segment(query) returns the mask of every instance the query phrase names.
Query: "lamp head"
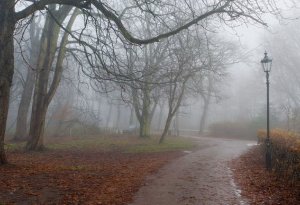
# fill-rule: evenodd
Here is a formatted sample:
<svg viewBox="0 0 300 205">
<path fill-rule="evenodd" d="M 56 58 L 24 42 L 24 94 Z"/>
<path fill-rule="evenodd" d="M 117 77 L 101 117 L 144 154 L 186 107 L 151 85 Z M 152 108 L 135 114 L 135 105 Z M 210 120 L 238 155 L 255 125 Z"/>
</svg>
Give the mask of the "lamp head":
<svg viewBox="0 0 300 205">
<path fill-rule="evenodd" d="M 269 72 L 271 71 L 272 63 L 272 59 L 268 57 L 267 53 L 265 50 L 264 57 L 261 61 L 262 67 L 264 72 Z"/>
</svg>

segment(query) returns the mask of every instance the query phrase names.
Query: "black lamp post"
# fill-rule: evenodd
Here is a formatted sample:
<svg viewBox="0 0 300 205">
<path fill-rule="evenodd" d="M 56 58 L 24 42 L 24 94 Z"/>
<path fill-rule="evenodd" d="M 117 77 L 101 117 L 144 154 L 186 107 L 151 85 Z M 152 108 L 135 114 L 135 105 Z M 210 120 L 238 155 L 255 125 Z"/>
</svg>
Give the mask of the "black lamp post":
<svg viewBox="0 0 300 205">
<path fill-rule="evenodd" d="M 266 168 L 270 170 L 272 167 L 271 149 L 270 136 L 269 116 L 269 72 L 271 71 L 272 63 L 272 59 L 269 58 L 267 54 L 267 52 L 264 53 L 264 57 L 261 61 L 262 66 L 263 70 L 266 74 L 267 93 L 267 130 L 266 147 Z"/>
</svg>

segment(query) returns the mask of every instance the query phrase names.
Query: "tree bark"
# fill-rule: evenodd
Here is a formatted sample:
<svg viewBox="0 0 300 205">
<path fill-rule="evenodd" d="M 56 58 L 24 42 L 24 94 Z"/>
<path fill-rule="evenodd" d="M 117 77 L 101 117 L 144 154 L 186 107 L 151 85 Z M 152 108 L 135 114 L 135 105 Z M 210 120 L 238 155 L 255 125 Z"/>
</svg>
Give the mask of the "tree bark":
<svg viewBox="0 0 300 205">
<path fill-rule="evenodd" d="M 29 67 L 27 74 L 25 82 L 24 89 L 22 93 L 21 100 L 19 105 L 17 118 L 16 131 L 14 136 L 14 140 L 23 140 L 26 138 L 27 134 L 27 123 L 28 113 L 32 96 L 34 85 L 34 71 L 30 68 Z"/>
<path fill-rule="evenodd" d="M 205 128 L 207 116 L 210 102 L 210 96 L 209 96 L 205 98 L 204 99 L 204 104 L 202 113 L 200 123 L 199 133 L 200 135 L 203 134 Z"/>
<path fill-rule="evenodd" d="M 56 64 L 54 76 L 48 92 L 48 83 L 50 75 L 50 71 L 54 60 L 55 53 L 57 48 L 57 44 L 59 35 L 60 27 L 51 16 L 52 14 L 48 13 L 41 39 L 40 53 L 37 65 L 37 70 L 35 87 L 32 110 L 30 127 L 29 134 L 29 140 L 26 146 L 26 150 L 40 150 L 44 149 L 44 145 L 43 140 L 44 137 L 45 121 L 48 107 L 55 93 L 60 81 L 62 73 L 62 64 L 65 57 L 65 49 L 67 42 L 68 34 L 65 32 L 61 42 Z M 63 6 L 57 11 L 52 12 L 60 23 L 64 21 L 68 14 L 71 10 L 71 6 Z M 70 29 L 77 15 L 77 13 L 74 18 L 73 14 L 68 24 L 67 29 Z"/>
<path fill-rule="evenodd" d="M 179 136 L 180 135 L 179 124 L 179 113 L 180 111 L 179 108 L 175 115 L 174 128 L 174 130 L 176 134 L 176 136 Z"/>
<path fill-rule="evenodd" d="M 150 108 L 151 102 L 150 98 L 149 93 L 150 92 L 147 86 L 148 85 L 146 85 L 143 91 L 143 101 L 142 110 L 142 114 L 139 121 L 140 121 L 140 131 L 139 136 L 143 138 L 148 137 L 150 136 L 151 118 Z"/>
<path fill-rule="evenodd" d="M 41 39 L 40 51 L 37 64 L 37 69 L 35 87 L 33 101 L 31 118 L 29 134 L 29 140 L 26 146 L 26 150 L 39 150 L 43 149 L 43 135 L 45 122 L 46 112 L 47 112 L 45 107 L 46 103 L 46 99 L 50 69 L 52 65 L 58 37 L 59 29 L 53 20 L 51 19 L 52 17 L 48 14 L 43 31 Z"/>
<path fill-rule="evenodd" d="M 168 114 L 168 115 L 165 125 L 164 130 L 160 138 L 159 143 L 160 144 L 164 142 L 165 138 L 165 137 L 167 134 L 171 124 L 173 116 L 170 111 Z"/>
<path fill-rule="evenodd" d="M 200 135 L 203 134 L 206 124 L 207 116 L 210 103 L 211 99 L 211 97 L 213 90 L 213 79 L 211 75 L 209 75 L 208 78 L 208 83 L 207 94 L 206 96 L 203 92 L 202 95 L 202 97 L 204 101 L 203 111 L 201 117 L 200 125 L 199 129 L 199 133 Z"/>
<path fill-rule="evenodd" d="M 118 102 L 117 109 L 116 123 L 115 126 L 118 131 L 120 128 L 120 123 L 121 109 L 121 104 L 119 103 Z"/>
<path fill-rule="evenodd" d="M 148 116 L 147 115 L 143 115 L 145 116 L 142 116 L 142 120 L 140 122 L 140 131 L 139 135 L 141 138 L 145 138 L 150 136 L 150 130 L 151 122 Z"/>
<path fill-rule="evenodd" d="M 14 16 L 14 0 L 1 0 L 0 3 L 0 165 L 7 163 L 7 160 L 5 152 L 4 142 L 6 126 L 8 112 L 9 102 L 10 88 L 12 84 L 13 75 L 14 71 L 14 53 L 13 36 L 15 27 Z"/>
<path fill-rule="evenodd" d="M 25 140 L 27 136 L 27 124 L 28 114 L 32 97 L 34 85 L 35 74 L 36 64 L 39 48 L 40 34 L 40 30 L 37 26 L 37 22 L 36 24 L 35 19 L 34 17 L 32 23 L 31 21 L 30 30 L 30 39 L 31 43 L 29 64 L 26 78 L 23 91 L 22 93 L 21 100 L 19 105 L 17 118 L 16 131 L 14 136 L 14 140 Z"/>
<path fill-rule="evenodd" d="M 164 104 L 163 102 L 160 106 L 160 111 L 158 121 L 158 125 L 157 130 L 159 131 L 161 128 L 162 120 L 163 116 L 163 112 Z"/>
<path fill-rule="evenodd" d="M 106 128 L 108 128 L 110 124 L 111 117 L 112 113 L 112 103 L 110 103 L 109 108 L 108 114 L 106 120 Z"/>
<path fill-rule="evenodd" d="M 164 130 L 160 138 L 159 143 L 159 144 L 163 143 L 170 127 L 172 120 L 174 116 L 178 110 L 180 106 L 184 95 L 185 89 L 185 85 L 187 81 L 187 78 L 183 83 L 180 93 L 177 100 L 174 98 L 176 90 L 176 85 L 175 87 L 170 89 L 170 96 L 168 100 L 169 102 L 169 109 L 167 119 L 165 125 Z"/>
<path fill-rule="evenodd" d="M 134 122 L 134 109 L 131 105 L 130 110 L 130 115 L 129 126 L 133 126 Z"/>
</svg>

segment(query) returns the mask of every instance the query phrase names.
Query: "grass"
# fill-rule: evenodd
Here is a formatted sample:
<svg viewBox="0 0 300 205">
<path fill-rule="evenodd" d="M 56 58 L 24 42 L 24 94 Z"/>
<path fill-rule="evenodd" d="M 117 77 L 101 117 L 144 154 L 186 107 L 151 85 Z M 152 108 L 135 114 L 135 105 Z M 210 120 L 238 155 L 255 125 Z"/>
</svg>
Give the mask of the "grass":
<svg viewBox="0 0 300 205">
<path fill-rule="evenodd" d="M 55 141 L 49 142 L 46 145 L 47 148 L 51 150 L 67 150 L 72 149 L 85 150 L 90 149 L 102 151 L 118 151 L 128 153 L 135 153 L 160 152 L 182 150 L 190 150 L 196 148 L 197 143 L 195 143 L 195 140 L 189 138 L 175 137 L 167 137 L 164 143 L 158 144 L 159 138 L 155 136 L 148 138 L 139 138 L 135 136 L 127 136 L 119 135 L 117 136 L 97 136 L 81 137 L 73 139 L 56 139 Z M 9 151 L 20 150 L 25 146 L 25 143 L 11 143 L 6 145 L 6 149 Z"/>
<path fill-rule="evenodd" d="M 10 151 L 20 150 L 24 148 L 26 144 L 25 142 L 15 142 L 11 143 L 5 143 L 5 150 Z M 0 204 L 1 205 L 1 202 Z"/>
<path fill-rule="evenodd" d="M 157 140 L 151 140 L 151 139 L 143 143 L 137 144 L 131 146 L 126 149 L 126 152 L 134 153 L 147 152 L 162 152 L 167 151 L 184 150 L 188 150 L 192 149 L 196 147 L 196 142 L 190 139 L 184 138 L 175 137 L 177 138 L 172 138 L 166 139 L 164 143 L 160 144 L 157 143 Z"/>
</svg>

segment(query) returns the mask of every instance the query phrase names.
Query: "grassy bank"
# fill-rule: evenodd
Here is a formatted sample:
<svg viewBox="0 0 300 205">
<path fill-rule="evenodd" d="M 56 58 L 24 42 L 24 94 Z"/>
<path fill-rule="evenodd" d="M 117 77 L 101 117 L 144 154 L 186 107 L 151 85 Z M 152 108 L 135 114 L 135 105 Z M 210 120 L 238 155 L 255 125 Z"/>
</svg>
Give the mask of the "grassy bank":
<svg viewBox="0 0 300 205">
<path fill-rule="evenodd" d="M 164 143 L 158 144 L 159 138 L 156 136 L 148 138 L 140 138 L 133 136 L 116 135 L 114 136 L 90 136 L 86 137 L 66 138 L 55 138 L 47 139 L 46 147 L 50 150 L 68 150 L 72 149 L 81 150 L 85 150 L 89 149 L 101 151 L 115 151 L 129 153 L 135 153 L 160 152 L 182 150 L 189 150 L 194 149 L 198 146 L 194 139 L 189 138 L 177 137 L 170 137 L 166 139 Z M 25 144 L 24 142 L 20 143 L 11 142 L 6 144 L 6 150 L 11 151 L 20 150 L 24 148 Z"/>
</svg>

